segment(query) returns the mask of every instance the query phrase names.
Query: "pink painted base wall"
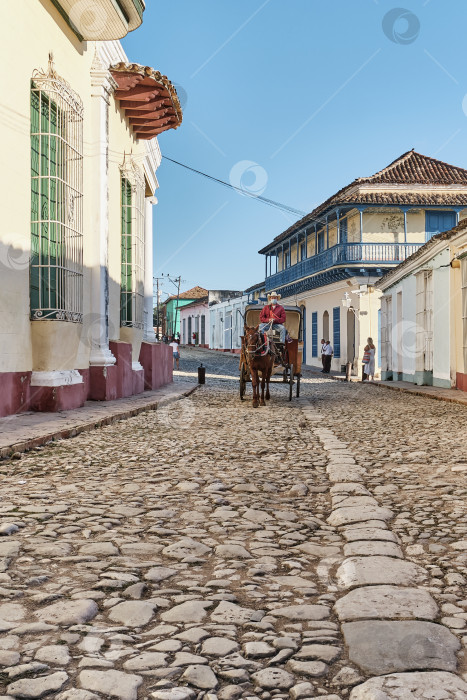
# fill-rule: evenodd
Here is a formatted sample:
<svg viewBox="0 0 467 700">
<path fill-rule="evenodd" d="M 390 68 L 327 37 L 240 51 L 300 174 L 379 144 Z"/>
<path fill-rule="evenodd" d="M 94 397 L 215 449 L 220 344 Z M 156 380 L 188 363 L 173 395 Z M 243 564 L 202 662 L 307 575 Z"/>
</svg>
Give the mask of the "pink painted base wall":
<svg viewBox="0 0 467 700">
<path fill-rule="evenodd" d="M 159 344 L 147 343 L 142 342 L 139 360 L 144 369 L 144 390 L 155 390 L 173 381 L 173 353 L 171 347 L 163 343 Z"/>
<path fill-rule="evenodd" d="M 57 387 L 30 387 L 31 372 L 20 372 L 0 373 L 0 418 L 27 411 L 54 412 L 74 409 L 83 406 L 86 400 L 107 401 L 137 395 L 146 390 L 155 390 L 173 381 L 173 365 L 172 348 L 164 344 L 142 343 L 140 357 L 141 370 L 132 370 L 132 344 L 120 342 L 113 342 L 108 345 L 117 360 L 116 365 L 103 367 L 95 366 L 80 371 L 84 383 Z"/>
<path fill-rule="evenodd" d="M 456 376 L 456 386 L 459 390 L 467 392 L 467 374 L 463 373 L 457 373 Z"/>
<path fill-rule="evenodd" d="M 8 372 L 0 374 L 0 417 L 4 417 L 12 414 L 24 412 L 30 410 L 30 384 L 31 372 Z"/>
</svg>

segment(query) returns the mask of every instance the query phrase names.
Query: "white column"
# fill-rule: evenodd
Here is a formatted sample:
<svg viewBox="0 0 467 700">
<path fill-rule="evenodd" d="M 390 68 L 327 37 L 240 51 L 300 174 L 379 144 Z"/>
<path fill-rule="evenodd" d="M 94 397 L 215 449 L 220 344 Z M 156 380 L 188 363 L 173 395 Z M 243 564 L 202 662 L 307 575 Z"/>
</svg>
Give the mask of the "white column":
<svg viewBox="0 0 467 700">
<path fill-rule="evenodd" d="M 153 290 L 153 207 L 157 202 L 157 198 L 153 197 L 146 197 L 145 202 L 145 249 L 144 254 L 145 264 L 144 291 L 144 315 L 145 321 L 144 334 L 143 338 L 144 342 L 156 342 L 156 338 L 153 325 L 153 311 L 154 307 Z"/>
<path fill-rule="evenodd" d="M 93 366 L 106 366 L 115 364 L 116 359 L 109 349 L 109 289 L 108 256 L 109 220 L 108 201 L 109 197 L 108 176 L 109 161 L 108 156 L 109 135 L 108 130 L 110 97 L 117 85 L 109 71 L 102 64 L 96 50 L 91 70 L 91 92 L 92 100 L 91 111 L 92 131 L 91 150 L 92 175 L 93 179 L 92 228 L 89 238 L 91 277 L 91 304 L 90 335 L 91 347 L 89 363 Z"/>
</svg>

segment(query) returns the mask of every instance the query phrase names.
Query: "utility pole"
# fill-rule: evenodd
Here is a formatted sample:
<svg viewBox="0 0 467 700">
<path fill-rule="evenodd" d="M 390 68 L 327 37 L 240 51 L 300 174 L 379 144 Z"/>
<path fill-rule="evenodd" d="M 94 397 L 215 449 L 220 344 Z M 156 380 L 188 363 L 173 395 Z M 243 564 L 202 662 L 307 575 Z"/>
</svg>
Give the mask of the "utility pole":
<svg viewBox="0 0 467 700">
<path fill-rule="evenodd" d="M 171 335 L 174 336 L 176 331 L 177 318 L 179 301 L 180 295 L 180 290 L 181 282 L 186 280 L 182 280 L 180 274 L 177 278 L 172 278 L 170 274 L 162 274 L 162 276 L 153 278 L 157 284 L 157 293 L 158 297 L 157 306 L 157 312 L 159 316 L 159 280 L 169 280 L 177 289 L 177 304 L 175 310 L 174 318 L 172 319 L 171 330 Z M 170 329 L 166 329 L 167 333 Z"/>
<path fill-rule="evenodd" d="M 177 317 L 179 301 L 180 289 L 181 280 L 181 276 L 179 276 L 179 277 L 175 279 L 176 284 L 178 281 L 177 296 L 177 305 L 175 311 L 175 318 L 174 323 L 173 334 L 171 335 L 175 335 L 176 329 Z"/>
</svg>

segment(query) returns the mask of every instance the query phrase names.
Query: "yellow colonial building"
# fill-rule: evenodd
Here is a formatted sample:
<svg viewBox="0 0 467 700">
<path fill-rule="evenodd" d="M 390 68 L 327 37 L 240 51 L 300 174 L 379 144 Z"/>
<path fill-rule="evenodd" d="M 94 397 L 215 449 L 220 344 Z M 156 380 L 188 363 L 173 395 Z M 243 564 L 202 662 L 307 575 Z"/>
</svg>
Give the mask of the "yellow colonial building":
<svg viewBox="0 0 467 700">
<path fill-rule="evenodd" d="M 129 62 L 118 40 L 141 25 L 145 8 L 143 0 L 94 0 L 91 4 L 76 0 L 22 0 L 20 4 L 8 2 L 2 9 L 3 29 L 1 51 L 4 83 L 0 105 L 2 126 L 0 138 L 4 164 L 0 177 L 4 200 L 4 219 L 0 234 L 0 416 L 26 410 L 58 410 L 82 405 L 87 398 L 103 400 L 127 396 L 170 380 L 171 359 L 155 341 L 153 329 L 153 237 L 152 214 L 157 184 L 156 172 L 161 160 L 157 135 L 180 125 L 182 113 L 175 89 L 166 77 L 153 68 Z"/>
<path fill-rule="evenodd" d="M 258 251 L 265 256 L 266 290 L 280 292 L 283 303 L 302 306 L 304 322 L 304 360 L 308 365 L 321 366 L 320 339 L 330 340 L 334 350 L 332 369 L 339 370 L 350 361 L 356 373 L 359 369 L 367 337 L 373 337 L 380 352 L 381 311 L 380 306 L 381 290 L 375 285 L 387 272 L 396 267 L 434 235 L 450 229 L 467 215 L 467 170 L 457 167 L 418 153 L 412 150 L 404 154 L 378 173 L 358 179 L 343 188 Z"/>
</svg>

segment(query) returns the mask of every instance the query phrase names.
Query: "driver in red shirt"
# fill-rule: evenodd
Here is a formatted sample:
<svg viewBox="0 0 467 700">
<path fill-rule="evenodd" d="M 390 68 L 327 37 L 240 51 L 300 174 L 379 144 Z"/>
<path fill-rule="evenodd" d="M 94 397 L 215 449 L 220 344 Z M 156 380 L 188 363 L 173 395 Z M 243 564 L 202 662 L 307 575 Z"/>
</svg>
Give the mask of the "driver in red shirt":
<svg viewBox="0 0 467 700">
<path fill-rule="evenodd" d="M 286 318 L 286 313 L 284 307 L 278 303 L 280 297 L 277 293 L 273 292 L 268 295 L 268 304 L 264 306 L 260 314 L 260 330 L 264 332 L 270 328 L 272 323 L 272 328 L 280 331 L 280 342 L 285 344 L 286 336 L 286 329 L 284 325 Z"/>
</svg>

